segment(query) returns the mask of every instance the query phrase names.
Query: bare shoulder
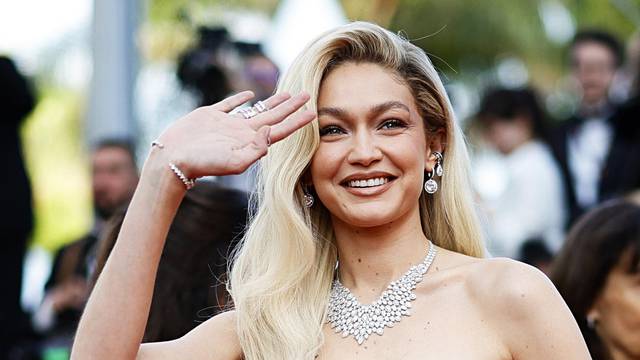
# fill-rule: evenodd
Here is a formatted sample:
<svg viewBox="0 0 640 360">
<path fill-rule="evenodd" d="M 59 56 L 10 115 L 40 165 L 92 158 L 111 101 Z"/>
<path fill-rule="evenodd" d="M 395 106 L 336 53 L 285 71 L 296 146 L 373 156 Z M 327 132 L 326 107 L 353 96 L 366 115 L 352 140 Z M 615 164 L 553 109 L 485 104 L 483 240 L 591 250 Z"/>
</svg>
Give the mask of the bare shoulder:
<svg viewBox="0 0 640 360">
<path fill-rule="evenodd" d="M 469 293 L 477 307 L 491 322 L 495 330 L 511 352 L 514 359 L 588 359 L 589 355 L 578 327 L 570 311 L 553 284 L 545 274 L 536 268 L 514 260 L 502 258 L 477 259 L 468 263 L 465 268 Z"/>
<path fill-rule="evenodd" d="M 186 359 L 236 360 L 242 358 L 242 352 L 236 330 L 236 316 L 234 311 L 229 311 L 217 315 L 206 321 L 181 338 L 172 341 L 164 342 L 143 344 L 138 354 L 138 359 Z"/>
<path fill-rule="evenodd" d="M 505 258 L 495 258 L 491 259 L 479 259 L 469 267 L 469 285 L 480 302 L 484 305 L 504 310 L 503 306 L 507 305 L 515 311 L 526 311 L 535 309 L 549 302 L 557 302 L 564 303 L 552 283 L 545 274 L 536 268 L 518 261 Z"/>
<path fill-rule="evenodd" d="M 520 262 L 505 258 L 496 258 L 488 259 L 471 257 L 444 249 L 439 249 L 439 258 L 434 264 L 437 270 L 449 275 L 445 277 L 455 277 L 463 281 L 468 294 L 480 306 L 484 308 L 497 308 L 502 310 L 505 304 L 513 305 L 521 310 L 526 311 L 532 306 L 540 305 L 540 303 L 550 299 L 559 299 L 559 295 L 554 286 L 544 273 L 533 267 Z"/>
</svg>

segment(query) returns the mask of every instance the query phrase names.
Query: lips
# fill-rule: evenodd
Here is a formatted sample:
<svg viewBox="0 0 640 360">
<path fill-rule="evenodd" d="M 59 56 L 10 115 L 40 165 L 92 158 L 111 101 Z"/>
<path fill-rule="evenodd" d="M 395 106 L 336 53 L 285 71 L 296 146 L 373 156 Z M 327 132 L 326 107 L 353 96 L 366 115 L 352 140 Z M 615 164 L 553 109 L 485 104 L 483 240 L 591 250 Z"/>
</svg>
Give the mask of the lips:
<svg viewBox="0 0 640 360">
<path fill-rule="evenodd" d="M 379 187 L 383 186 L 396 179 L 396 177 L 387 173 L 377 172 L 375 173 L 366 173 L 354 174 L 348 177 L 340 183 L 348 189 L 363 189 Z"/>
<path fill-rule="evenodd" d="M 362 188 L 378 186 L 385 184 L 389 181 L 389 177 L 378 177 L 376 178 L 371 179 L 355 180 L 351 180 L 347 182 L 347 186 L 349 187 L 358 188 Z"/>
</svg>

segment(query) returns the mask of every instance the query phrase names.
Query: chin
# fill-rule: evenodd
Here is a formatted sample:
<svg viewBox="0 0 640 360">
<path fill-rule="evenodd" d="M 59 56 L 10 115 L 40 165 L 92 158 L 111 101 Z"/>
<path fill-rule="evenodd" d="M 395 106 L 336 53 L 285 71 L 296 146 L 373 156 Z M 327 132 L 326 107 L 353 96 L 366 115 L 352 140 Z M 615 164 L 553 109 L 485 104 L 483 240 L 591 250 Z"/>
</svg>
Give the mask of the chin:
<svg viewBox="0 0 640 360">
<path fill-rule="evenodd" d="M 378 204 L 363 204 L 355 205 L 343 210 L 340 214 L 334 214 L 333 216 L 338 218 L 345 223 L 355 227 L 369 228 L 381 226 L 388 224 L 398 219 L 403 212 L 399 209 L 393 210 L 393 206 Z"/>
</svg>

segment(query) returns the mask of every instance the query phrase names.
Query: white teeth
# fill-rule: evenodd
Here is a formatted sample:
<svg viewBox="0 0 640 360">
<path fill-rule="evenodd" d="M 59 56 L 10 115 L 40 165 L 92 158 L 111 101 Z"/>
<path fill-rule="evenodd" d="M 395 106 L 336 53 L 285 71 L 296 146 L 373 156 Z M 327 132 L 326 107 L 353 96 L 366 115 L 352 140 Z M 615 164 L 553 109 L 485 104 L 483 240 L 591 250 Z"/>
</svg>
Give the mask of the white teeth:
<svg viewBox="0 0 640 360">
<path fill-rule="evenodd" d="M 379 178 L 375 178 L 364 180 L 352 180 L 348 182 L 348 186 L 351 187 L 361 188 L 368 187 L 379 186 L 385 184 L 389 181 L 389 179 L 385 177 L 381 177 Z"/>
</svg>

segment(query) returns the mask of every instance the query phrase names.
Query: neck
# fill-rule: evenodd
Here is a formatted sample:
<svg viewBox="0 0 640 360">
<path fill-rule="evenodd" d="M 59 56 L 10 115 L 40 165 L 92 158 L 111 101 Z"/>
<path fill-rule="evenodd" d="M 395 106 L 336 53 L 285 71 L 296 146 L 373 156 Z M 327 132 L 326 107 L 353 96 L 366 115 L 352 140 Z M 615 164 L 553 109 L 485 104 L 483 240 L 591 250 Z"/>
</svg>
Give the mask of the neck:
<svg viewBox="0 0 640 360">
<path fill-rule="evenodd" d="M 342 284 L 346 287 L 363 303 L 370 303 L 376 300 L 389 283 L 398 279 L 413 265 L 420 263 L 426 256 L 428 247 L 426 238 L 421 227 L 419 208 L 415 208 L 411 213 L 387 224 L 381 226 L 364 228 L 351 226 L 335 218 L 332 219 L 339 256 L 339 278 Z"/>
<path fill-rule="evenodd" d="M 600 117 L 605 115 L 609 110 L 609 101 L 605 98 L 601 99 L 596 99 L 589 101 L 584 101 L 580 106 L 579 112 L 582 116 L 589 117 Z"/>
<path fill-rule="evenodd" d="M 605 344 L 610 354 L 612 360 L 631 360 L 638 359 L 637 354 L 634 355 L 622 347 L 609 340 L 610 339 L 603 338 Z"/>
</svg>

